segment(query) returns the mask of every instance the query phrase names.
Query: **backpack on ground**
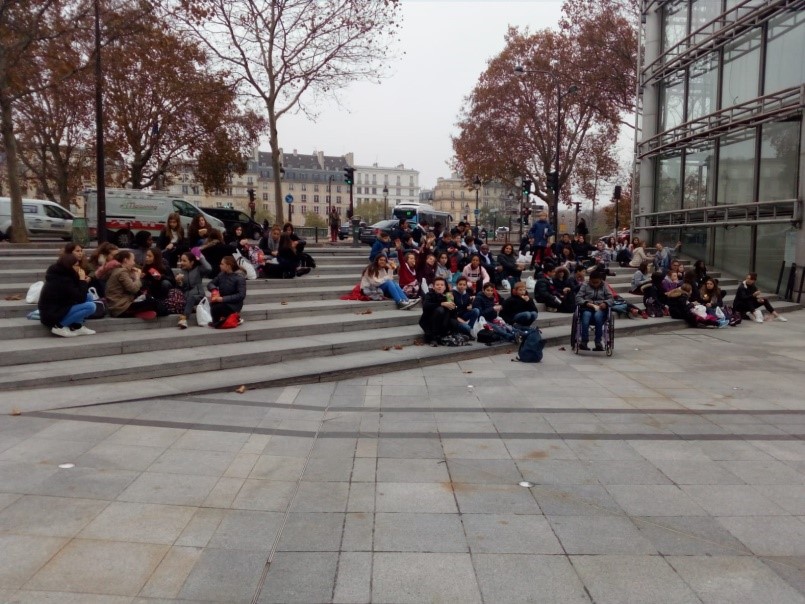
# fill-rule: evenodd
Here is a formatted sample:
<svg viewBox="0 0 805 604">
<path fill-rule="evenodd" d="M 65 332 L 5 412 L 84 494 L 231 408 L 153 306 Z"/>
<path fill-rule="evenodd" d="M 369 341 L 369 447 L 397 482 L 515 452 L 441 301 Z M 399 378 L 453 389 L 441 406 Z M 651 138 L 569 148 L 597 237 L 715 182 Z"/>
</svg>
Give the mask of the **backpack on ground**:
<svg viewBox="0 0 805 604">
<path fill-rule="evenodd" d="M 537 363 L 541 361 L 543 357 L 543 351 L 545 344 L 541 337 L 541 333 L 539 329 L 534 329 L 527 332 L 521 341 L 518 353 L 517 360 L 528 363 Z"/>
<path fill-rule="evenodd" d="M 476 338 L 477 342 L 489 346 L 495 343 L 502 341 L 501 336 L 496 332 L 490 329 L 483 329 L 478 332 Z"/>
<path fill-rule="evenodd" d="M 662 317 L 664 316 L 663 307 L 654 297 L 647 297 L 644 302 L 645 306 L 647 315 L 654 318 Z"/>
</svg>

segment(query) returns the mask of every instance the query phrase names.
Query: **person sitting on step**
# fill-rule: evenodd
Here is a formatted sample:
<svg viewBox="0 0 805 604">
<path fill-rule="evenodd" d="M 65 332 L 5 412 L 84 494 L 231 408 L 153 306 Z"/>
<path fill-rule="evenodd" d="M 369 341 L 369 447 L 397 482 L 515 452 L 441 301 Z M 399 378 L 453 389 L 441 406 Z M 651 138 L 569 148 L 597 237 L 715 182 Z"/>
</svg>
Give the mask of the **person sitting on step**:
<svg viewBox="0 0 805 604">
<path fill-rule="evenodd" d="M 185 304 L 184 313 L 179 316 L 178 326 L 181 330 L 187 328 L 187 318 L 194 312 L 196 307 L 205 296 L 202 280 L 210 271 L 210 267 L 203 255 L 197 259 L 195 255 L 190 252 L 184 252 L 179 257 L 178 266 L 182 271 L 176 275 L 176 282 L 185 295 Z"/>
<path fill-rule="evenodd" d="M 210 303 L 210 311 L 213 319 L 212 326 L 220 326 L 230 315 L 237 314 L 238 325 L 243 322 L 238 315 L 242 309 L 246 295 L 246 278 L 239 269 L 234 256 L 229 255 L 223 257 L 220 262 L 220 273 L 207 284 L 207 289 L 211 292 Z"/>
<path fill-rule="evenodd" d="M 461 330 L 470 335 L 476 322 L 481 315 L 481 311 L 472 305 L 474 297 L 468 289 L 468 283 L 466 278 L 462 276 L 457 279 L 455 287 L 452 292 L 454 301 L 457 307 L 457 319 Z"/>
<path fill-rule="evenodd" d="M 525 282 L 517 282 L 513 287 L 511 296 L 503 302 L 500 314 L 500 316 L 505 323 L 515 328 L 529 328 L 535 323 L 538 317 L 538 311 L 533 299 L 528 294 Z"/>
<path fill-rule="evenodd" d="M 84 321 L 95 313 L 96 306 L 88 291 L 90 277 L 79 275 L 79 260 L 74 253 L 63 253 L 56 262 L 48 268 L 38 302 L 40 322 L 51 330 L 54 335 L 62 337 L 72 337 L 82 335 L 93 335 L 97 332 L 84 326 Z"/>
<path fill-rule="evenodd" d="M 141 270 L 136 267 L 133 252 L 122 250 L 116 254 L 115 259 L 119 264 L 112 271 L 107 281 L 106 290 L 107 310 L 112 317 L 130 317 L 134 316 L 146 320 L 154 320 L 157 316 L 158 304 L 154 299 L 144 293 Z"/>
<path fill-rule="evenodd" d="M 360 285 L 361 293 L 373 300 L 382 300 L 386 297 L 393 299 L 399 310 L 408 310 L 418 303 L 420 299 L 410 300 L 393 278 L 393 271 L 396 267 L 395 263 L 391 261 L 383 254 L 378 254 L 376 258 L 363 270 Z"/>
<path fill-rule="evenodd" d="M 440 277 L 436 277 L 428 293 L 424 297 L 422 302 L 423 306 L 419 324 L 423 331 L 425 342 L 435 346 L 446 336 L 457 334 L 461 329 L 457 318 L 458 306 L 447 289 L 446 281 Z"/>
<path fill-rule="evenodd" d="M 744 281 L 739 284 L 733 304 L 733 310 L 746 316 L 751 320 L 760 323 L 764 322 L 764 319 L 761 307 L 765 308 L 772 317 L 780 321 L 787 322 L 787 319 L 779 314 L 774 308 L 766 297 L 762 295 L 756 284 L 757 278 L 757 273 L 748 273 Z"/>
</svg>

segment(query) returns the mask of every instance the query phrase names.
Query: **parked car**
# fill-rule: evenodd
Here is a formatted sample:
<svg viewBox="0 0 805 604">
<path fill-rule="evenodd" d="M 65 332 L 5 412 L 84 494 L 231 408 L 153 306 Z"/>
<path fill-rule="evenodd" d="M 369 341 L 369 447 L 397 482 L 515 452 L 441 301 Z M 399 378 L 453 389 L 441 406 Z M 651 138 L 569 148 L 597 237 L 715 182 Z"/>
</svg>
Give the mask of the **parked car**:
<svg viewBox="0 0 805 604">
<path fill-rule="evenodd" d="M 351 237 L 351 226 L 347 224 L 348 225 L 340 225 L 338 233 L 338 240 L 344 240 Z"/>
<path fill-rule="evenodd" d="M 201 210 L 208 214 L 217 218 L 223 222 L 227 232 L 231 232 L 234 227 L 239 224 L 243 226 L 244 233 L 254 239 L 259 239 L 262 235 L 263 229 L 261 225 L 251 219 L 249 215 L 236 209 L 226 208 L 202 207 Z"/>
<path fill-rule="evenodd" d="M 28 199 L 22 199 L 22 206 L 26 228 L 29 234 L 46 235 L 59 237 L 65 240 L 70 240 L 72 235 L 73 214 L 63 208 L 58 204 L 48 200 Z M 0 232 L 5 237 L 11 237 L 11 205 L 10 198 L 4 197 L 0 199 Z"/>
<path fill-rule="evenodd" d="M 370 226 L 365 226 L 361 228 L 360 237 L 361 242 L 370 245 L 374 243 L 378 234 L 382 231 L 390 234 L 394 228 L 398 225 L 399 221 L 395 218 L 390 220 L 382 220 Z"/>
</svg>

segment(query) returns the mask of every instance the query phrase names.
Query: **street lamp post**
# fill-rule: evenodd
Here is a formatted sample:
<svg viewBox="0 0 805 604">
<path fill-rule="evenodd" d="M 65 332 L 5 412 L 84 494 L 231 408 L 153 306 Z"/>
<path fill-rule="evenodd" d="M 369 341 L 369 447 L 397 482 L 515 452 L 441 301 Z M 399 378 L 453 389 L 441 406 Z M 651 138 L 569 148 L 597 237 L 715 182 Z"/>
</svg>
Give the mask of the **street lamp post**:
<svg viewBox="0 0 805 604">
<path fill-rule="evenodd" d="M 464 207 L 464 216 L 466 221 L 470 220 L 469 219 L 469 214 L 471 210 L 470 206 L 467 202 Z"/>
<path fill-rule="evenodd" d="M 563 95 L 558 78 L 555 72 L 544 70 L 529 70 L 518 64 L 513 70 L 519 75 L 534 73 L 549 75 L 553 80 L 557 96 L 556 146 L 554 162 L 554 170 L 555 174 L 554 187 L 554 200 L 555 204 L 552 222 L 554 232 L 558 234 L 558 221 L 560 190 L 561 189 L 560 178 L 560 159 L 561 137 L 561 127 L 562 123 L 561 114 L 561 106 L 562 98 L 567 95 L 576 92 L 579 88 L 575 85 L 571 85 Z"/>
<path fill-rule="evenodd" d="M 479 193 L 482 182 L 479 176 L 477 174 L 473 182 L 475 190 L 475 230 L 476 236 L 479 231 L 478 226 L 478 221 L 480 212 L 479 207 Z"/>
<path fill-rule="evenodd" d="M 575 235 L 575 231 L 577 224 L 578 226 L 578 218 L 580 210 L 581 202 L 572 202 L 575 207 L 575 212 L 574 223 L 573 227 L 574 229 L 574 233 Z"/>
<path fill-rule="evenodd" d="M 389 219 L 388 208 L 388 190 L 387 185 L 384 185 L 383 192 L 382 190 L 384 197 L 384 219 Z"/>
<path fill-rule="evenodd" d="M 94 17 L 95 53 L 94 62 L 95 96 L 96 142 L 96 233 L 98 244 L 102 243 L 107 241 L 106 217 L 105 168 L 104 134 L 103 129 L 103 76 L 101 58 L 101 36 L 99 0 L 94 0 Z"/>
</svg>

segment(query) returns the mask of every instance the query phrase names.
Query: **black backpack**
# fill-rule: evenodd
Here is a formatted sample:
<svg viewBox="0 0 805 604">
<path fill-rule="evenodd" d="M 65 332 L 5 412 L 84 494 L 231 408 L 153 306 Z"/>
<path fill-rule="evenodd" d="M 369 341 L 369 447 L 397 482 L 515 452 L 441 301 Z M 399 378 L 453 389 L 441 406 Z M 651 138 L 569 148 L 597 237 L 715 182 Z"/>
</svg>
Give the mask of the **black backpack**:
<svg viewBox="0 0 805 604">
<path fill-rule="evenodd" d="M 501 341 L 502 339 L 500 335 L 496 331 L 485 329 L 481 329 L 478 333 L 476 337 L 478 343 L 486 344 L 488 346 Z"/>
<path fill-rule="evenodd" d="M 521 341 L 518 353 L 517 360 L 528 363 L 537 363 L 541 361 L 543 357 L 543 351 L 545 344 L 541 337 L 541 333 L 539 329 L 534 329 L 528 331 Z"/>
</svg>

